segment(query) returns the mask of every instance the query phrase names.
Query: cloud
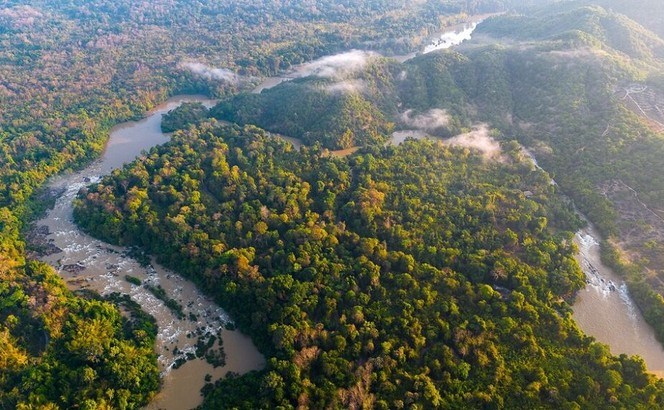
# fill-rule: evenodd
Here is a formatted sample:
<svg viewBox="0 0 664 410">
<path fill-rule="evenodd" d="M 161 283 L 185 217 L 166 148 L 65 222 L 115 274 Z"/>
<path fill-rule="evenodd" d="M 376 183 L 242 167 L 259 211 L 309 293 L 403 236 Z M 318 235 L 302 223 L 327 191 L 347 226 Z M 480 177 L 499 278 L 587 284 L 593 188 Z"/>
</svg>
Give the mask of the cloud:
<svg viewBox="0 0 664 410">
<path fill-rule="evenodd" d="M 189 71 L 206 79 L 215 80 L 236 84 L 242 81 L 243 77 L 227 69 L 211 67 L 201 63 L 195 62 L 184 62 L 179 65 L 180 68 Z"/>
<path fill-rule="evenodd" d="M 545 54 L 552 56 L 567 59 L 572 59 L 585 58 L 596 57 L 603 52 L 599 51 L 596 51 L 587 47 L 580 48 L 571 50 L 552 50 Z"/>
<path fill-rule="evenodd" d="M 481 152 L 486 159 L 499 159 L 501 155 L 501 149 L 499 143 L 490 136 L 488 127 L 485 123 L 478 126 L 475 126 L 471 132 L 459 135 L 448 139 L 444 141 L 448 145 L 464 147 L 475 149 Z"/>
<path fill-rule="evenodd" d="M 343 94 L 360 93 L 364 92 L 368 88 L 365 82 L 361 80 L 344 80 L 346 81 L 341 81 L 325 86 L 324 88 L 328 93 Z"/>
<path fill-rule="evenodd" d="M 450 118 L 446 111 L 441 109 L 431 109 L 421 114 L 415 114 L 412 110 L 408 110 L 401 114 L 400 117 L 401 121 L 407 126 L 426 131 L 433 131 L 440 128 L 445 127 L 449 124 Z"/>
<path fill-rule="evenodd" d="M 369 60 L 379 54 L 357 50 L 351 50 L 351 51 L 331 56 L 327 56 L 299 66 L 292 75 L 299 77 L 316 76 L 326 78 L 342 79 L 365 68 Z"/>
</svg>

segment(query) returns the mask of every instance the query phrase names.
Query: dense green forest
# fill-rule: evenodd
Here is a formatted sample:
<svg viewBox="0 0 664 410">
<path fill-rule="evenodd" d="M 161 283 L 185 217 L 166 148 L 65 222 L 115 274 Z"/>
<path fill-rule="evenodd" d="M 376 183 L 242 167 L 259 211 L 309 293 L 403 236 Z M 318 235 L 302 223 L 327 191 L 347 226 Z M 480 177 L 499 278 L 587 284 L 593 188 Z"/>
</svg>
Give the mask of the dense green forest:
<svg viewBox="0 0 664 410">
<path fill-rule="evenodd" d="M 384 112 L 395 112 L 397 107 L 379 109 L 380 96 L 386 91 L 379 88 L 391 86 L 388 76 L 381 78 L 379 74 L 385 74 L 387 70 L 385 61 L 375 61 L 366 76 L 361 76 L 350 82 L 340 79 L 330 80 L 306 79 L 286 82 L 282 85 L 262 92 L 260 95 L 249 93 L 240 94 L 215 106 L 209 115 L 219 119 L 241 124 L 255 124 L 275 132 L 300 139 L 305 143 L 311 145 L 318 143 L 329 149 L 344 149 L 360 145 L 374 145 L 385 141 L 395 125 L 386 119 Z M 362 77 L 374 79 L 373 90 L 369 89 Z"/>
<path fill-rule="evenodd" d="M 658 206 L 664 198 L 660 118 L 654 110 L 663 91 L 664 15 L 657 0 L 537 1 L 291 1 L 111 1 L 9 1 L 0 5 L 0 361 L 0 406 L 8 408 L 135 408 L 144 405 L 158 388 L 153 321 L 126 297 L 70 293 L 50 267 L 26 258 L 22 231 L 45 205 L 41 188 L 50 175 L 82 166 L 98 156 L 114 123 L 136 118 L 174 93 L 201 93 L 223 98 L 217 107 L 188 106 L 165 118 L 165 131 L 194 127 L 81 195 L 76 217 L 91 232 L 113 242 L 139 244 L 216 296 L 270 358 L 266 370 L 208 386 L 208 408 L 296 406 L 453 407 L 662 407 L 662 384 L 645 374 L 642 361 L 614 356 L 581 334 L 570 318 L 568 303 L 583 283 L 569 240 L 579 221 L 547 177 L 523 160 L 513 139 L 529 147 L 570 198 L 603 231 L 605 258 L 626 275 L 638 305 L 664 341 L 664 231 Z M 402 64 L 368 52 L 361 68 L 338 77 L 315 76 L 293 80 L 257 95 L 245 94 L 260 78 L 327 55 L 352 49 L 371 50 L 387 56 L 415 51 L 429 35 L 472 14 L 511 10 L 510 14 L 487 20 L 463 48 L 418 57 Z M 474 124 L 485 121 L 504 142 L 501 161 L 487 161 L 472 152 L 425 141 L 385 148 L 392 130 L 411 128 L 435 114 L 438 126 L 424 130 L 445 137 L 469 131 Z M 304 140 L 310 147 L 300 152 L 250 126 L 241 128 L 206 122 L 208 117 L 261 127 Z M 366 146 L 349 159 L 328 158 L 324 150 Z"/>
<path fill-rule="evenodd" d="M 397 147 L 367 148 L 345 158 L 326 157 L 320 149 L 294 150 L 289 144 L 254 127 L 225 126 L 215 122 L 175 134 L 172 141 L 80 193 L 75 216 L 83 226 L 110 242 L 143 246 L 162 262 L 194 279 L 217 298 L 268 355 L 268 367 L 263 372 L 223 380 L 209 394 L 204 407 L 273 408 L 277 406 L 375 408 L 424 407 L 588 407 L 664 405 L 664 383 L 646 375 L 640 359 L 610 356 L 608 350 L 582 335 L 574 323 L 566 300 L 584 285 L 583 275 L 575 261 L 571 238 L 580 221 L 545 175 L 524 158 L 518 143 L 505 143 L 502 161 L 491 161 L 465 148 L 450 148 L 438 142 L 412 141 Z M 245 389 L 259 392 L 248 396 Z"/>
<path fill-rule="evenodd" d="M 499 4 L 482 4 L 467 8 L 465 2 L 426 3 L 415 7 L 408 2 L 321 2 L 293 1 L 286 5 L 268 1 L 248 2 L 173 1 L 168 3 L 145 1 L 64 1 L 56 0 L 27 2 L 10 0 L 0 4 L 0 247 L 0 332 L 1 336 L 0 385 L 2 407 L 89 408 L 135 408 L 143 405 L 158 387 L 155 358 L 152 349 L 155 330 L 133 305 L 137 319 L 128 320 L 119 314 L 118 308 L 127 311 L 129 302 L 117 296 L 108 301 L 71 294 L 48 266 L 26 259 L 23 234 L 29 222 L 46 204 L 41 188 L 47 178 L 59 172 L 83 166 L 101 153 L 111 127 L 119 122 L 137 118 L 170 95 L 183 92 L 225 95 L 250 84 L 259 76 L 275 72 L 337 50 L 368 45 L 385 52 L 409 51 L 424 40 L 427 34 L 465 18 L 463 12 L 493 11 Z M 213 69 L 220 66 L 235 73 Z"/>
<path fill-rule="evenodd" d="M 664 95 L 661 73 L 664 66 L 664 40 L 627 17 L 598 6 L 562 2 L 542 8 L 532 9 L 528 15 L 514 14 L 491 18 L 477 28 L 476 39 L 453 51 L 427 54 L 401 64 L 375 56 L 367 56 L 363 68 L 328 80 L 314 76 L 279 85 L 260 94 L 240 94 L 219 103 L 208 115 L 215 118 L 245 124 L 256 124 L 271 131 L 300 138 L 307 144 L 320 143 L 328 149 L 345 148 L 352 144 L 365 145 L 375 141 L 352 138 L 381 124 L 383 129 L 413 127 L 412 121 L 403 118 L 406 112 L 427 115 L 432 108 L 445 110 L 445 126 L 435 134 L 448 137 L 468 130 L 473 123 L 486 122 L 527 146 L 573 200 L 579 209 L 595 223 L 605 237 L 605 254 L 614 254 L 608 261 L 628 279 L 637 302 L 657 331 L 660 340 L 664 340 L 664 300 L 656 294 L 664 294 L 664 228 L 659 204 L 664 200 L 664 180 L 659 170 L 663 167 L 664 147 L 661 141 L 664 120 L 658 107 Z M 349 121 L 343 114 L 346 101 L 354 101 L 353 112 L 365 121 Z M 356 84 L 342 93 L 325 91 L 331 84 Z"/>
</svg>

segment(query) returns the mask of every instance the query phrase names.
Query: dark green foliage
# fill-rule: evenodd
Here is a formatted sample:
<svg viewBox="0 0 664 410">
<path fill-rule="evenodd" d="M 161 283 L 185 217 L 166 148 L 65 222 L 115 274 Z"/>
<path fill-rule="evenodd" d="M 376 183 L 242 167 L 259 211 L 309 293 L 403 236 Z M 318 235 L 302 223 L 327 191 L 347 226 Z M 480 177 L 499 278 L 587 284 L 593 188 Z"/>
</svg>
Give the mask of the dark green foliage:
<svg viewBox="0 0 664 410">
<path fill-rule="evenodd" d="M 161 127 L 162 131 L 166 133 L 172 132 L 181 129 L 190 124 L 197 125 L 207 118 L 208 110 L 202 103 L 197 102 L 195 103 L 184 103 L 175 109 L 170 111 L 162 117 Z"/>
<path fill-rule="evenodd" d="M 139 278 L 129 275 L 125 275 L 125 280 L 130 283 L 135 285 L 140 286 L 142 285 L 142 280 Z"/>
<path fill-rule="evenodd" d="M 149 291 L 157 298 L 163 301 L 168 308 L 180 319 L 184 318 L 183 308 L 182 307 L 177 300 L 173 299 L 168 296 L 163 288 L 159 285 L 155 286 L 148 284 L 144 284 L 144 287 Z"/>
<path fill-rule="evenodd" d="M 385 142 L 393 126 L 376 104 L 376 100 L 369 97 L 361 90 L 335 90 L 331 88 L 350 80 L 343 80 L 339 83 L 329 80 L 309 78 L 302 80 L 293 80 L 264 91 L 260 94 L 242 94 L 220 103 L 211 109 L 210 115 L 215 118 L 237 123 L 241 125 L 254 124 L 273 132 L 300 139 L 309 146 L 319 142 L 323 147 L 331 149 L 344 149 L 359 145 L 379 144 Z"/>
</svg>

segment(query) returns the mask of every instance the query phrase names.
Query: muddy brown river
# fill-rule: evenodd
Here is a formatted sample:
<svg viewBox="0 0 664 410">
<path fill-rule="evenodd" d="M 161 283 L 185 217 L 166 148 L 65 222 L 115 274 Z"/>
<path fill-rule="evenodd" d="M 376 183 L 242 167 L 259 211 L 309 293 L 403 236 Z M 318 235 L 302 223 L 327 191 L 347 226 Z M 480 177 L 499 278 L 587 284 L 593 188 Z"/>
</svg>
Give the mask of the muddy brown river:
<svg viewBox="0 0 664 410">
<path fill-rule="evenodd" d="M 615 355 L 624 354 L 641 356 L 645 361 L 648 371 L 660 377 L 664 377 L 664 349 L 655 337 L 654 330 L 645 320 L 630 295 L 626 283 L 610 268 L 603 264 L 600 255 L 601 236 L 592 225 L 578 231 L 575 236 L 575 242 L 579 249 L 577 260 L 586 276 L 586 287 L 578 292 L 573 308 L 573 317 L 583 332 L 593 337 L 598 341 L 609 346 L 611 353 Z M 533 153 L 524 148 L 524 154 L 531 159 L 536 168 L 541 169 Z M 557 184 L 552 179 L 551 184 Z M 586 217 L 581 215 L 586 222 Z"/>
<path fill-rule="evenodd" d="M 50 189 L 59 193 L 54 208 L 42 219 L 36 222 L 36 227 L 50 251 L 42 260 L 52 265 L 64 279 L 70 289 L 92 289 L 104 295 L 114 292 L 127 294 L 156 319 L 159 327 L 156 346 L 163 383 L 161 391 L 147 408 L 172 410 L 191 409 L 201 403 L 200 389 L 204 386 L 206 375 L 211 375 L 213 381 L 232 371 L 240 374 L 265 367 L 265 360 L 249 338 L 237 331 L 224 330 L 231 320 L 226 313 L 191 282 L 153 262 L 144 267 L 130 256 L 127 249 L 111 245 L 93 238 L 79 230 L 72 220 L 72 201 L 81 187 L 85 186 L 136 158 L 142 151 L 166 142 L 169 138 L 160 131 L 161 115 L 187 101 L 200 101 L 210 107 L 214 102 L 198 96 L 179 96 L 171 99 L 154 109 L 141 121 L 124 123 L 113 129 L 106 149 L 102 157 L 83 170 L 54 178 L 49 184 Z M 179 367 L 175 364 L 195 352 L 195 344 L 199 338 L 221 337 L 227 364 L 215 368 L 204 359 L 189 360 Z M 184 318 L 179 318 L 145 287 L 131 284 L 124 279 L 127 274 L 153 286 L 162 286 L 169 298 L 177 301 L 183 308 Z M 212 350 L 221 353 L 216 342 Z"/>
<path fill-rule="evenodd" d="M 639 355 L 645 360 L 648 370 L 660 377 L 664 376 L 664 347 L 656 340 L 654 331 L 647 323 L 631 298 L 623 280 L 608 267 L 603 264 L 600 258 L 599 234 L 590 226 L 577 232 L 575 240 L 579 249 L 578 260 L 586 276 L 587 286 L 578 293 L 573 308 L 573 317 L 585 333 L 608 345 L 612 353 L 616 355 L 623 353 L 630 355 Z"/>
</svg>

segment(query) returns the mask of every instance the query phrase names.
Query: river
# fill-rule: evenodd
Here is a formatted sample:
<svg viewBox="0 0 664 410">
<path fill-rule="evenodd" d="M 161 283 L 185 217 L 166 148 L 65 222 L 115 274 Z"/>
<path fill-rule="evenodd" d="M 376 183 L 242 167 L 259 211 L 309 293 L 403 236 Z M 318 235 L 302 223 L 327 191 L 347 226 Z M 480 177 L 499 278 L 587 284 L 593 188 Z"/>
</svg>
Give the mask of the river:
<svg viewBox="0 0 664 410">
<path fill-rule="evenodd" d="M 656 339 L 654 331 L 647 323 L 631 298 L 625 282 L 607 266 L 602 263 L 600 256 L 599 233 L 590 225 L 576 233 L 575 241 L 579 249 L 578 261 L 586 275 L 587 286 L 578 293 L 573 308 L 573 317 L 582 330 L 587 334 L 608 345 L 613 354 L 639 355 L 645 360 L 648 370 L 660 377 L 664 376 L 664 348 Z"/>
<path fill-rule="evenodd" d="M 128 249 L 107 244 L 84 233 L 74 223 L 72 217 L 72 202 L 80 188 L 98 180 L 104 175 L 136 158 L 142 151 L 166 142 L 169 137 L 160 131 L 161 115 L 187 101 L 199 101 L 210 107 L 215 101 L 195 96 L 179 96 L 171 99 L 154 109 L 141 121 L 122 124 L 114 128 L 102 157 L 83 170 L 55 177 L 48 185 L 51 191 L 58 193 L 54 208 L 35 224 L 39 241 L 50 250 L 39 258 L 52 265 L 60 274 L 71 290 L 90 289 L 105 295 L 114 292 L 127 294 L 156 319 L 159 328 L 156 344 L 159 364 L 162 371 L 162 390 L 147 408 L 175 410 L 192 408 L 203 402 L 199 391 L 205 384 L 205 375 L 210 374 L 213 381 L 232 371 L 240 374 L 264 367 L 265 360 L 248 337 L 237 331 L 225 330 L 226 324 L 231 321 L 226 313 L 191 282 L 153 262 L 144 267 L 130 256 Z M 188 360 L 177 369 L 175 363 L 195 351 L 194 347 L 199 337 L 204 340 L 213 336 L 220 336 L 226 356 L 226 365 L 215 368 L 203 359 Z M 153 286 L 162 286 L 169 298 L 177 301 L 183 308 L 184 317 L 180 318 L 143 286 L 134 285 L 125 280 L 125 275 L 131 275 Z M 212 350 L 221 353 L 216 342 Z"/>
<path fill-rule="evenodd" d="M 395 60 L 402 63 L 419 55 L 430 53 L 436 51 L 450 48 L 458 45 L 467 40 L 471 39 L 472 34 L 478 25 L 484 20 L 492 16 L 503 14 L 503 13 L 487 14 L 470 16 L 466 22 L 447 27 L 442 31 L 428 37 L 425 41 L 425 45 L 419 50 L 408 54 L 391 56 Z M 292 67 L 288 72 L 272 77 L 264 78 L 251 92 L 258 94 L 265 90 L 270 89 L 284 82 L 297 78 L 304 77 L 311 74 L 311 67 L 316 65 L 316 63 L 336 56 L 326 56 L 319 59 Z"/>
<path fill-rule="evenodd" d="M 481 22 L 490 17 L 499 15 L 504 13 L 487 14 L 470 16 L 466 22 L 447 27 L 442 31 L 431 36 L 425 41 L 425 45 L 418 51 L 403 55 L 392 56 L 394 59 L 400 62 L 404 62 L 413 58 L 419 55 L 426 54 L 440 50 L 448 49 L 459 45 L 465 41 L 470 40 L 474 31 Z"/>
<path fill-rule="evenodd" d="M 601 236 L 589 222 L 588 226 L 578 231 L 575 236 L 575 242 L 579 250 L 577 260 L 586 276 L 586 287 L 578 292 L 573 307 L 573 318 L 584 332 L 602 343 L 607 344 L 614 355 L 624 354 L 641 356 L 650 372 L 664 378 L 664 348 L 657 340 L 653 329 L 645 320 L 630 295 L 626 283 L 610 268 L 603 263 L 600 256 L 600 248 Z M 542 169 L 531 151 L 523 148 L 523 152 L 538 169 Z M 555 185 L 555 181 L 551 178 L 551 183 Z M 579 213 L 586 222 L 586 217 Z"/>
</svg>

